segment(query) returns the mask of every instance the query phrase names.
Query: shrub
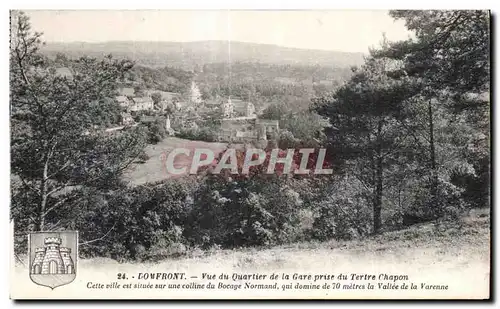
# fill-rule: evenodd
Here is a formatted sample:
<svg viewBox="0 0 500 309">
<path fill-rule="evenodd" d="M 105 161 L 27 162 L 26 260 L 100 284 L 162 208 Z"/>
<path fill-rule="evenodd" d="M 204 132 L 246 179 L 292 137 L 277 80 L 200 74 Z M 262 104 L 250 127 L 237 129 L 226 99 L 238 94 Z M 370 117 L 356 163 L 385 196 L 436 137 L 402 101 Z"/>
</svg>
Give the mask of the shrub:
<svg viewBox="0 0 500 309">
<path fill-rule="evenodd" d="M 366 228 L 369 223 L 369 217 L 356 213 L 352 200 L 348 198 L 331 198 L 321 204 L 318 218 L 314 221 L 312 233 L 314 238 L 322 241 L 331 239 L 342 240 L 350 240 L 366 234 L 368 229 Z"/>
<path fill-rule="evenodd" d="M 295 139 L 292 133 L 286 130 L 283 130 L 280 134 L 278 145 L 280 149 L 283 149 L 296 148 L 297 146 L 298 141 Z"/>
<path fill-rule="evenodd" d="M 195 128 L 184 128 L 180 129 L 176 135 L 181 138 L 192 140 L 197 140 L 209 142 L 213 142 L 217 141 L 217 136 L 218 138 L 217 131 L 213 128 L 209 127 L 205 127 L 201 128 L 193 127 Z"/>
<path fill-rule="evenodd" d="M 155 120 L 154 122 L 148 123 L 147 127 L 148 129 L 148 139 L 149 143 L 154 144 L 156 144 L 162 140 L 167 134 L 165 127 L 163 122 L 159 120 Z"/>
<path fill-rule="evenodd" d="M 140 163 L 144 163 L 151 158 L 149 156 L 144 150 L 143 152 L 141 152 L 137 159 Z"/>
<path fill-rule="evenodd" d="M 177 257 L 183 255 L 187 252 L 187 248 L 183 243 L 182 228 L 178 226 L 174 226 L 173 228 L 167 231 L 159 231 L 155 234 L 148 252 L 143 259 L 158 261 L 170 257 Z"/>
<path fill-rule="evenodd" d="M 262 245 L 267 245 L 292 241 L 297 238 L 298 220 L 297 214 L 301 205 L 300 197 L 283 182 L 276 180 L 250 179 L 243 179 L 235 181 L 214 176 L 209 176 L 203 186 L 196 193 L 194 198 L 195 202 L 186 227 L 185 235 L 192 245 L 199 245 L 207 249 L 215 244 L 227 248 Z"/>
<path fill-rule="evenodd" d="M 159 249 L 169 248 L 170 244 L 184 242 L 181 227 L 187 215 L 189 208 L 188 195 L 191 190 L 187 184 L 181 181 L 173 182 L 160 182 L 132 188 L 125 188 L 110 193 L 105 196 L 93 195 L 91 191 L 83 198 L 81 202 L 73 206 L 72 223 L 74 229 L 79 230 L 82 241 L 98 239 L 99 240 L 81 247 L 81 252 L 84 257 L 102 256 L 114 258 L 143 260 L 157 258 L 166 254 Z"/>
<path fill-rule="evenodd" d="M 426 177 L 414 186 L 412 192 L 410 207 L 406 208 L 403 215 L 403 225 L 407 225 L 434 220 L 440 218 L 455 219 L 466 209 L 466 205 L 462 197 L 463 190 L 449 182 L 439 178 L 437 186 L 435 189 L 436 198 L 434 201 L 431 193 L 434 185 L 430 178 L 431 177 Z"/>
</svg>

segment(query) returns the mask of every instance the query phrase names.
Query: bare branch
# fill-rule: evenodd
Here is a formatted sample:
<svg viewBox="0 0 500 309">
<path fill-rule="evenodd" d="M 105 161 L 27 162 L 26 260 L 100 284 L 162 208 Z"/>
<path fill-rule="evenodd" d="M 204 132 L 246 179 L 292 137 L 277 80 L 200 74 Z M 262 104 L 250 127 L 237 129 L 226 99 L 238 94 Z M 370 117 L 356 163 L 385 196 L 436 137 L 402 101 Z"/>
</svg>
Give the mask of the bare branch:
<svg viewBox="0 0 500 309">
<path fill-rule="evenodd" d="M 116 225 L 116 222 L 115 222 L 109 231 L 101 237 L 99 238 L 88 241 L 81 243 L 77 244 L 80 246 L 89 244 L 103 239 L 113 230 Z"/>
<path fill-rule="evenodd" d="M 53 210 L 66 202 L 72 198 L 71 196 L 69 197 L 64 198 L 57 202 L 51 207 L 44 212 L 42 216 L 44 217 Z"/>
</svg>

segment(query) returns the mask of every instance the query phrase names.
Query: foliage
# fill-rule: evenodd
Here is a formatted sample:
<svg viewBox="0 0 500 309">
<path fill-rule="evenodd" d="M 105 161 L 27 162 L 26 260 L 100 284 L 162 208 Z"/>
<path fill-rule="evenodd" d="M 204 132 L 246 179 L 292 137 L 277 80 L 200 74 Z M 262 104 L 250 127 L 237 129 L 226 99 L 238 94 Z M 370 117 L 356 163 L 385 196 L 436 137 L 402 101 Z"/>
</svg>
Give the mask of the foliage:
<svg viewBox="0 0 500 309">
<path fill-rule="evenodd" d="M 193 77 L 193 74 L 187 71 L 181 69 L 168 66 L 160 67 L 150 67 L 137 65 L 127 73 L 124 79 L 124 85 L 133 84 L 141 85 L 145 89 L 156 89 L 162 91 L 178 93 L 182 95 L 188 93 L 190 83 Z"/>
<path fill-rule="evenodd" d="M 415 38 L 399 42 L 383 42 L 381 48 L 372 50 L 362 67 L 350 70 L 319 66 L 277 65 L 254 63 L 204 64 L 197 74 L 169 67 L 159 68 L 140 67 L 127 60 L 117 60 L 110 56 L 98 59 L 84 57 L 76 60 L 59 53 L 53 61 L 40 54 L 41 34 L 31 31 L 28 18 L 22 13 L 13 15 L 10 57 L 12 192 L 11 215 L 15 220 L 16 251 L 26 251 L 26 231 L 79 229 L 83 257 L 104 256 L 120 260 L 157 260 L 184 254 L 191 248 L 231 248 L 274 245 L 304 240 L 354 239 L 427 221 L 446 219 L 454 221 L 469 208 L 488 206 L 490 190 L 489 117 L 489 14 L 482 11 L 392 11 L 391 16 L 405 21 L 408 29 L 415 31 Z M 222 159 L 222 153 L 200 175 L 133 187 L 123 180 L 123 172 L 131 165 L 149 159 L 144 150 L 146 142 L 157 143 L 167 135 L 161 120 L 111 133 L 103 129 L 117 122 L 121 110 L 114 99 L 118 86 L 134 86 L 139 94 L 147 89 L 178 92 L 185 96 L 193 79 L 199 86 L 205 100 L 216 100 L 231 95 L 254 103 L 262 118 L 278 120 L 281 131 L 276 146 L 272 140 L 264 150 L 266 157 L 263 164 L 251 168 L 248 175 L 241 174 L 247 147 L 236 147 L 235 154 L 238 175 L 225 168 L 220 175 L 210 173 Z M 210 142 L 216 141 L 221 111 L 201 114 L 198 109 L 180 110 L 168 105 L 166 113 L 172 116 L 172 125 L 179 137 Z M 293 175 L 302 163 L 298 148 L 314 148 L 305 167 L 314 171 L 318 157 L 318 148 L 328 148 L 323 168 L 334 168 L 334 175 Z M 284 157 L 287 149 L 294 149 L 290 176 L 283 174 L 283 164 L 278 164 L 274 174 L 266 173 L 274 147 L 279 147 L 278 156 Z M 152 95 L 156 105 L 161 101 L 161 92 Z M 61 68 L 67 68 L 71 74 L 61 73 Z M 138 112 L 136 118 L 151 112 Z"/>
<path fill-rule="evenodd" d="M 324 130 L 328 137 L 327 141 L 331 151 L 337 155 L 348 173 L 356 175 L 372 192 L 373 208 L 374 213 L 373 228 L 375 233 L 379 232 L 382 224 L 381 220 L 382 202 L 383 196 L 384 170 L 394 163 L 399 152 L 404 150 L 404 136 L 399 135 L 397 130 L 402 119 L 403 104 L 411 93 L 407 80 L 394 80 L 387 76 L 387 67 L 392 64 L 384 59 L 372 59 L 367 59 L 366 64 L 354 74 L 350 81 L 342 86 L 331 96 L 316 100 L 316 109 L 320 115 L 327 117 L 332 125 Z"/>
<path fill-rule="evenodd" d="M 197 140 L 209 142 L 213 142 L 217 141 L 218 136 L 217 131 L 215 128 L 207 127 L 201 127 L 203 128 L 196 127 L 192 127 L 190 128 L 182 128 L 177 132 L 176 136 L 186 139 L 191 140 Z"/>
<path fill-rule="evenodd" d="M 101 60 L 85 57 L 71 63 L 71 76 L 61 76 L 38 52 L 41 44 L 40 33 L 32 32 L 28 18 L 23 12 L 13 15 L 13 37 L 10 51 L 11 125 L 11 148 L 12 154 L 11 169 L 14 176 L 12 181 L 18 181 L 23 185 L 15 186 L 20 192 L 13 191 L 12 208 L 19 207 L 32 214 L 29 226 L 36 230 L 45 230 L 45 217 L 65 203 L 74 202 L 74 195 L 65 193 L 72 188 L 88 187 L 99 188 L 104 191 L 111 189 L 118 184 L 121 173 L 133 162 L 144 146 L 143 132 L 133 129 L 112 134 L 108 134 L 101 129 L 106 123 L 106 119 L 120 113 L 119 107 L 112 99 L 116 89 L 116 80 L 131 67 L 131 62 L 124 60 L 115 60 L 110 56 Z M 24 205 L 21 196 L 35 199 L 34 203 Z"/>
<path fill-rule="evenodd" d="M 288 187 L 285 182 L 277 178 L 273 180 L 251 179 L 237 181 L 211 176 L 206 181 L 194 196 L 193 211 L 190 215 L 185 233 L 188 240 L 192 243 L 207 248 L 215 244 L 228 248 L 257 245 L 268 245 L 292 241 L 297 237 L 294 227 L 298 221 L 297 212 L 300 208 L 301 200 L 297 193 Z"/>
<path fill-rule="evenodd" d="M 304 147 L 311 146 L 316 147 L 321 143 L 324 138 L 323 129 L 329 126 L 328 125 L 326 120 L 315 112 L 305 109 L 294 112 L 290 110 L 289 106 L 280 103 L 276 103 L 268 106 L 262 113 L 261 118 L 266 119 L 279 120 L 280 131 L 289 132 L 296 140 L 297 144 L 300 144 Z"/>
<path fill-rule="evenodd" d="M 381 50 L 381 54 L 397 59 L 404 59 L 404 69 L 409 75 L 421 77 L 426 84 L 433 90 L 445 91 L 455 98 L 455 103 L 464 103 L 459 99 L 471 92 L 481 93 L 489 90 L 490 50 L 490 13 L 486 11 L 474 11 L 460 10 L 448 11 L 444 10 L 410 11 L 391 11 L 391 15 L 396 19 L 404 20 L 408 29 L 415 31 L 416 39 L 392 43 L 387 50 Z M 475 103 L 481 104 L 488 103 L 481 99 Z"/>
<path fill-rule="evenodd" d="M 156 144 L 162 140 L 167 134 L 164 121 L 160 119 L 156 119 L 155 121 L 150 122 L 147 124 L 148 132 L 148 139 L 149 143 L 154 144 Z"/>
<path fill-rule="evenodd" d="M 96 241 L 81 246 L 81 251 L 84 256 L 106 256 L 116 259 L 154 259 L 164 256 L 170 245 L 177 243 L 182 243 L 182 231 L 181 226 L 188 210 L 186 206 L 189 190 L 188 183 L 177 182 L 156 183 L 134 188 L 125 188 L 111 192 L 104 196 L 90 195 L 80 203 L 71 208 L 71 221 L 66 225 L 79 231 L 82 239 L 100 239 Z M 101 239 L 103 235 L 107 236 Z"/>
<path fill-rule="evenodd" d="M 157 92 L 155 92 L 151 94 L 151 99 L 152 99 L 154 104 L 157 105 L 159 104 L 162 98 L 161 93 Z"/>
</svg>

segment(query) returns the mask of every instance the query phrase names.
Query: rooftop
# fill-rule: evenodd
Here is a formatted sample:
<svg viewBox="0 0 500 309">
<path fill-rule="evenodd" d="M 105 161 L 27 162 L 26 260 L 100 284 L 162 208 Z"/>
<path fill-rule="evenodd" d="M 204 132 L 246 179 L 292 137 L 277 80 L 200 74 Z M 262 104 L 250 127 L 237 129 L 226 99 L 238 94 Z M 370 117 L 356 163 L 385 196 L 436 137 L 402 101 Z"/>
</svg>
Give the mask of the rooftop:
<svg viewBox="0 0 500 309">
<path fill-rule="evenodd" d="M 66 67 L 61 67 L 56 69 L 56 75 L 64 77 L 72 77 L 73 75 L 70 69 Z"/>
<path fill-rule="evenodd" d="M 134 97 L 133 100 L 135 103 L 139 103 L 152 102 L 152 99 L 149 97 Z"/>
<path fill-rule="evenodd" d="M 257 123 L 269 124 L 278 125 L 279 123 L 279 121 L 278 120 L 262 119 L 257 119 Z"/>
<path fill-rule="evenodd" d="M 119 93 L 124 96 L 133 96 L 135 94 L 135 90 L 133 88 L 127 87 L 122 88 L 118 89 Z"/>
<path fill-rule="evenodd" d="M 125 96 L 122 95 L 118 96 L 117 95 L 116 100 L 119 102 L 124 102 L 128 100 L 129 99 Z"/>
</svg>

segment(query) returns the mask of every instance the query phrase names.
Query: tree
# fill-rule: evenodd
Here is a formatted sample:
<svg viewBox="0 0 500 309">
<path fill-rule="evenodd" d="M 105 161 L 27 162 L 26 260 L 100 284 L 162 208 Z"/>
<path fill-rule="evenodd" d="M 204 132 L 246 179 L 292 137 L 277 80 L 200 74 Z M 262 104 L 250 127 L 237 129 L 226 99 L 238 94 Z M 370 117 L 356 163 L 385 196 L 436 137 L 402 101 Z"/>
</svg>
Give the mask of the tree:
<svg viewBox="0 0 500 309">
<path fill-rule="evenodd" d="M 343 164 L 346 170 L 355 175 L 360 182 L 367 188 L 368 198 L 372 200 L 373 214 L 373 233 L 379 233 L 382 225 L 381 215 L 384 186 L 385 181 L 384 172 L 393 162 L 398 153 L 398 148 L 402 145 L 404 137 L 399 136 L 397 128 L 397 121 L 402 115 L 403 103 L 409 95 L 406 80 L 397 81 L 390 78 L 386 74 L 390 66 L 395 64 L 388 60 L 368 58 L 361 70 L 356 71 L 353 77 L 332 95 L 315 100 L 315 109 L 321 115 L 328 118 L 332 126 L 325 129 L 331 153 Z"/>
<path fill-rule="evenodd" d="M 61 76 L 38 51 L 41 44 L 41 33 L 32 31 L 28 16 L 21 12 L 14 12 L 12 16 L 12 37 L 10 51 L 10 76 L 11 130 L 12 212 L 13 217 L 30 229 L 43 231 L 54 227 L 46 225 L 55 212 L 61 211 L 80 198 L 80 188 L 91 187 L 102 191 L 111 190 L 121 184 L 120 176 L 141 152 L 144 145 L 144 133 L 135 129 L 114 133 L 106 133 L 103 126 L 108 118 L 120 112 L 119 105 L 112 99 L 116 93 L 116 80 L 133 66 L 126 60 L 117 61 L 108 56 L 101 60 L 84 57 L 70 63 L 71 76 Z"/>
<path fill-rule="evenodd" d="M 436 111 L 445 107 L 449 112 L 447 118 L 453 117 L 458 113 L 465 112 L 472 125 L 488 137 L 489 128 L 487 120 L 490 71 L 489 54 L 490 50 L 489 29 L 489 11 L 430 11 L 391 11 L 390 15 L 396 19 L 404 20 L 408 29 L 415 32 L 415 38 L 389 44 L 386 48 L 374 52 L 374 57 L 389 58 L 400 61 L 404 64 L 391 72 L 394 79 L 402 76 L 409 77 L 419 84 L 420 90 L 415 94 L 416 98 L 413 102 L 419 104 L 426 101 L 426 116 L 425 127 L 427 133 L 429 169 L 432 180 L 431 193 L 433 204 L 437 203 L 439 170 L 436 146 L 436 115 Z M 482 138 L 479 142 L 483 147 L 488 148 L 488 138 Z M 478 160 L 484 162 L 490 161 L 482 156 Z M 484 183 L 486 177 L 480 177 Z"/>
<path fill-rule="evenodd" d="M 157 144 L 159 142 L 165 137 L 167 133 L 165 127 L 164 121 L 160 120 L 161 119 L 156 119 L 155 121 L 148 123 L 147 128 L 148 126 L 148 138 L 149 142 L 153 144 Z"/>
<path fill-rule="evenodd" d="M 176 107 L 174 103 L 169 102 L 164 106 L 164 110 L 166 114 L 167 115 L 171 115 L 176 111 Z"/>
<path fill-rule="evenodd" d="M 140 97 L 144 96 L 144 91 L 142 86 L 138 85 L 137 85 L 135 86 L 134 87 L 134 94 L 136 97 Z"/>
<path fill-rule="evenodd" d="M 323 139 L 323 130 L 327 123 L 325 120 L 313 111 L 306 110 L 293 113 L 289 113 L 281 117 L 280 128 L 288 131 L 292 133 L 294 137 L 300 141 L 302 146 L 304 147 L 308 145 L 311 146 L 318 145 Z"/>
<path fill-rule="evenodd" d="M 280 120 L 285 116 L 287 112 L 286 107 L 282 104 L 272 104 L 267 107 L 263 112 L 261 116 L 261 118 L 266 119 L 276 120 Z"/>
<path fill-rule="evenodd" d="M 54 62 L 60 65 L 66 65 L 68 62 L 68 57 L 63 53 L 58 52 L 55 57 Z"/>
<path fill-rule="evenodd" d="M 421 77 L 423 84 L 435 91 L 445 91 L 457 99 L 465 96 L 470 92 L 478 93 L 489 91 L 490 67 L 489 57 L 490 49 L 489 11 L 468 11 L 462 10 L 446 11 L 442 10 L 436 11 L 432 10 L 426 11 L 402 11 L 391 11 L 390 15 L 396 19 L 403 19 L 408 29 L 415 32 L 416 38 L 393 43 L 385 50 L 381 50 L 380 56 L 404 60 L 404 69 L 409 75 Z M 476 104 L 487 104 L 486 100 L 478 100 Z M 456 103 L 466 103 L 460 99 Z"/>
<path fill-rule="evenodd" d="M 158 106 L 160 103 L 162 99 L 162 97 L 161 93 L 157 92 L 155 92 L 151 95 L 151 99 L 152 99 L 155 106 Z"/>
</svg>

